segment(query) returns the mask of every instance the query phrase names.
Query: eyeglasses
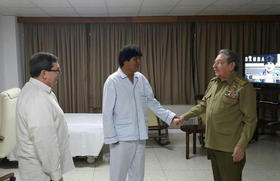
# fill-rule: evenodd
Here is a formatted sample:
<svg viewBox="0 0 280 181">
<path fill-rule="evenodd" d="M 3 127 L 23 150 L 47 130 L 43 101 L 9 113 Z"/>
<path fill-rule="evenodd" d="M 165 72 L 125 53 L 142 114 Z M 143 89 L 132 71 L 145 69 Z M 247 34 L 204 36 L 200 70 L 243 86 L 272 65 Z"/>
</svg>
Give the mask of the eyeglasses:
<svg viewBox="0 0 280 181">
<path fill-rule="evenodd" d="M 62 70 L 60 68 L 56 70 L 48 70 L 46 71 L 56 72 L 60 74 L 62 74 Z"/>
</svg>

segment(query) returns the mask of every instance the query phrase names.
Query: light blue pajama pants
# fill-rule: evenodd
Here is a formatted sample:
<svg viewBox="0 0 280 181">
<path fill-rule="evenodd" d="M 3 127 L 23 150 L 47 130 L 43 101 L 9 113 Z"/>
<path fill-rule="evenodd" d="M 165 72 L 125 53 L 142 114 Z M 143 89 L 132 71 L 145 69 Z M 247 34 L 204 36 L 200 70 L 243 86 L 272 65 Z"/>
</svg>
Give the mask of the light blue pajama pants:
<svg viewBox="0 0 280 181">
<path fill-rule="evenodd" d="M 118 143 L 120 144 L 110 144 L 110 181 L 126 181 L 126 178 L 128 175 L 128 179 L 127 181 L 143 181 L 144 177 L 145 155 L 145 147 L 146 141 L 144 140 L 139 140 L 137 141 L 122 141 Z"/>
</svg>

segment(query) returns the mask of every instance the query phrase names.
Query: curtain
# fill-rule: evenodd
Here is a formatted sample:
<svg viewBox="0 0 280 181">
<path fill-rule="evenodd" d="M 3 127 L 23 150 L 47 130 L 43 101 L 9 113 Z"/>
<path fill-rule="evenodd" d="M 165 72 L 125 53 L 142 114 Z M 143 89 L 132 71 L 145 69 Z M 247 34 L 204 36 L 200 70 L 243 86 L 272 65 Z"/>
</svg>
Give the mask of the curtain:
<svg viewBox="0 0 280 181">
<path fill-rule="evenodd" d="M 192 62 L 191 59 L 191 39 L 192 35 L 191 30 L 191 25 L 187 23 L 151 24 L 142 24 L 90 24 L 89 57 L 90 76 L 91 80 L 89 84 L 90 100 L 90 108 L 93 110 L 101 108 L 102 100 L 102 93 L 103 85 L 108 76 L 117 70 L 118 66 L 118 55 L 121 48 L 127 44 L 137 44 L 141 49 L 143 54 L 140 71 L 147 77 L 154 91 L 156 98 L 163 104 L 187 104 L 194 103 L 193 76 Z"/>
<path fill-rule="evenodd" d="M 24 24 L 24 38 L 26 70 L 26 82 L 29 78 L 29 62 L 31 55 L 37 52 L 49 52 L 59 57 L 59 63 L 63 72 L 54 91 L 56 93 L 59 103 L 65 112 L 88 112 L 88 82 L 89 80 L 87 74 L 88 63 L 87 50 L 87 43 L 86 28 L 85 24 Z"/>
<path fill-rule="evenodd" d="M 147 77 L 154 91 L 156 98 L 163 104 L 190 104 L 194 103 L 194 95 L 203 94 L 207 86 L 209 81 L 214 75 L 212 69 L 213 62 L 219 50 L 225 48 L 231 49 L 239 54 L 240 58 L 239 69 L 240 75 L 243 70 L 243 54 L 280 53 L 280 22 L 270 22 L 248 23 L 244 22 L 232 23 L 201 23 L 126 23 L 122 24 L 118 23 L 86 24 L 46 24 L 24 23 L 24 46 L 26 74 L 26 82 L 29 78 L 29 70 L 28 63 L 32 54 L 41 51 L 51 52 L 59 57 L 59 63 L 62 67 L 63 73 L 54 91 L 55 91 L 61 106 L 65 112 L 101 112 L 103 85 L 108 76 L 117 70 L 118 66 L 118 54 L 121 48 L 127 44 L 137 44 L 142 50 L 143 56 L 141 62 L 141 67 L 140 71 Z"/>
<path fill-rule="evenodd" d="M 143 55 L 141 66 L 141 71 L 149 80 L 157 98 L 163 104 L 189 104 L 194 102 L 193 77 L 193 73 L 191 57 L 191 28 L 190 24 L 184 23 L 151 24 L 147 23 L 139 24 L 38 24 L 26 23 L 24 26 L 24 37 L 26 72 L 26 80 L 29 79 L 28 63 L 32 54 L 41 51 L 50 52 L 58 56 L 63 73 L 54 91 L 55 91 L 61 106 L 65 112 L 101 112 L 103 85 L 108 75 L 116 71 L 118 67 L 118 55 L 121 48 L 127 44 L 136 44 L 142 49 Z"/>
</svg>

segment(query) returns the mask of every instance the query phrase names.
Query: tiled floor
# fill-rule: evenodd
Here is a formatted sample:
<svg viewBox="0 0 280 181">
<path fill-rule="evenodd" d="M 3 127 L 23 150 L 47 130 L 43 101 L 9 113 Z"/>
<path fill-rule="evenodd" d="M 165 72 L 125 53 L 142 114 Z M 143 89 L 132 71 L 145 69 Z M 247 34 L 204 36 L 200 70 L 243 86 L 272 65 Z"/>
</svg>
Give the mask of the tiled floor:
<svg viewBox="0 0 280 181">
<path fill-rule="evenodd" d="M 184 134 L 180 133 L 175 134 L 170 134 L 170 138 L 171 144 L 165 147 L 158 146 L 153 140 L 147 141 L 145 171 L 145 181 L 213 181 L 210 162 L 205 155 L 205 151 L 198 147 L 196 156 L 191 154 L 191 158 L 188 160 L 185 159 L 185 139 Z M 246 163 L 243 175 L 243 181 L 280 181 L 280 135 L 276 136 L 262 135 L 258 142 L 250 144 L 247 150 L 247 163 Z M 86 163 L 85 159 L 81 158 L 75 159 L 75 164 L 76 168 L 72 171 L 64 175 L 64 181 L 109 181 L 109 161 L 103 160 L 101 155 L 94 164 L 90 164 Z M 0 164 L 0 175 L 13 171 L 18 176 L 17 164 L 14 162 L 8 162 L 4 160 Z"/>
</svg>

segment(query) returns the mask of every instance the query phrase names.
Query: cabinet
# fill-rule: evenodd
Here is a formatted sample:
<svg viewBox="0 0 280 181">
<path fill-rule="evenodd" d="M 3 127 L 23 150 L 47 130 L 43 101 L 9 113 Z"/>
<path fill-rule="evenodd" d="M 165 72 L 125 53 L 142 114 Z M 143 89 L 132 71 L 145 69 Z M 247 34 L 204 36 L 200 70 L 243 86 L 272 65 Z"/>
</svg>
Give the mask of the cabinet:
<svg viewBox="0 0 280 181">
<path fill-rule="evenodd" d="M 256 131 L 255 138 L 257 140 L 259 135 L 262 134 L 273 134 L 278 130 L 280 130 L 279 111 L 280 113 L 280 99 L 279 101 L 280 90 L 276 89 L 262 88 L 261 89 L 257 89 L 257 105 L 258 123 Z"/>
</svg>

